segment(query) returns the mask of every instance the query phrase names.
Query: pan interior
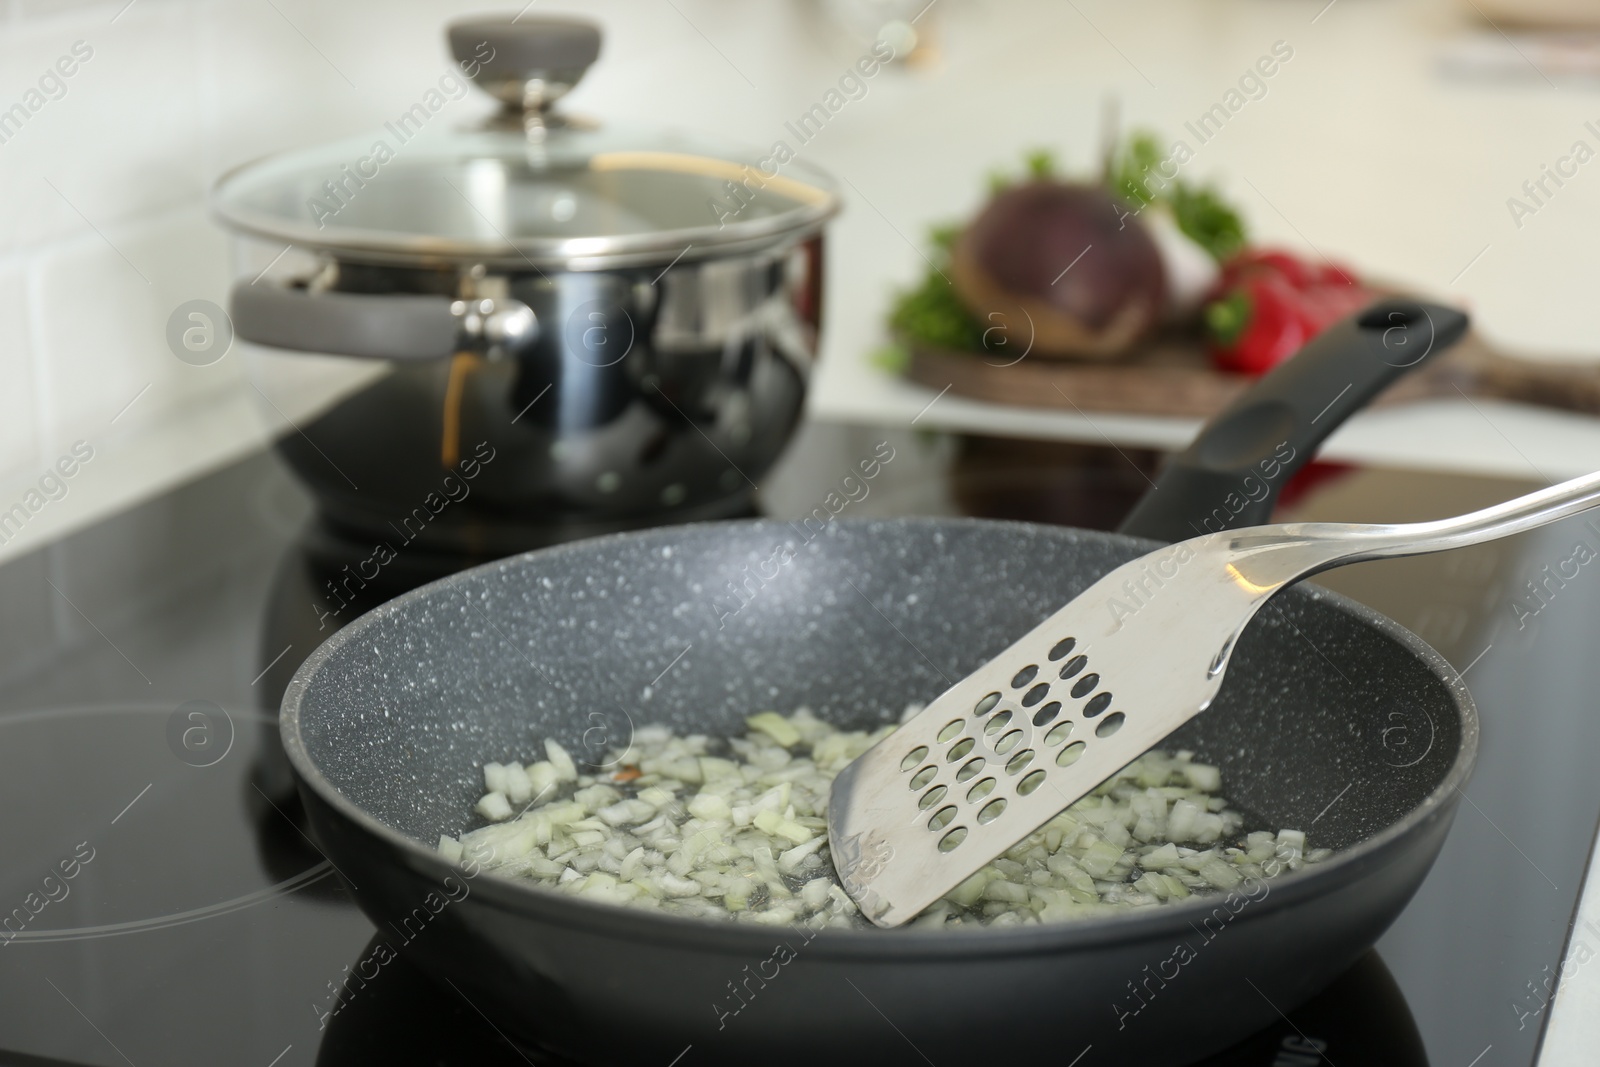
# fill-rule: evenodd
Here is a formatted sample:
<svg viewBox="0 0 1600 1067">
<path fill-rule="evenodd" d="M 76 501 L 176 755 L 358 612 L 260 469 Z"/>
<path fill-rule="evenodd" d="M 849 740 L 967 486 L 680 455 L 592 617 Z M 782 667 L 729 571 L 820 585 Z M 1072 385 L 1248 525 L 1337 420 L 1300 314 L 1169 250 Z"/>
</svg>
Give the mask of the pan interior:
<svg viewBox="0 0 1600 1067">
<path fill-rule="evenodd" d="M 426 846 L 479 824 L 470 808 L 482 791 L 482 763 L 540 758 L 542 738 L 552 737 L 594 767 L 637 726 L 661 723 L 683 732 L 738 733 L 750 712 L 804 707 L 845 728 L 896 719 L 909 701 L 926 701 L 998 652 L 1106 571 L 1151 547 L 1127 537 L 1021 524 L 939 519 L 832 523 L 819 529 L 765 522 L 706 524 L 597 539 L 511 558 L 434 583 L 362 617 L 328 642 L 303 667 L 285 696 L 285 739 L 292 757 L 370 817 Z M 1263 826 L 1307 829 L 1312 846 L 1347 848 L 1423 806 L 1451 772 L 1473 720 L 1470 705 L 1441 659 L 1395 625 L 1313 586 L 1279 596 L 1245 632 L 1216 704 L 1168 740 L 1223 768 L 1224 793 Z"/>
</svg>

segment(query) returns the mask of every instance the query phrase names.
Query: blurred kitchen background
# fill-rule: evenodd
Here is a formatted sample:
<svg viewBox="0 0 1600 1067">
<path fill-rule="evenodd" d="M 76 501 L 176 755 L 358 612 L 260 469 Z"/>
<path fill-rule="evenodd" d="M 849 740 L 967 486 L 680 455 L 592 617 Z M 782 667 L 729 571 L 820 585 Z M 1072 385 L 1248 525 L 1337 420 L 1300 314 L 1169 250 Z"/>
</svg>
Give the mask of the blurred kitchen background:
<svg viewBox="0 0 1600 1067">
<path fill-rule="evenodd" d="M 798 519 L 816 509 L 867 456 L 895 455 L 847 515 L 970 514 L 1112 529 L 1204 419 L 1174 403 L 1177 377 L 1154 371 L 1113 404 L 1039 387 L 1000 403 L 974 377 L 913 380 L 888 315 L 938 265 L 928 231 L 981 210 L 995 172 L 1019 173 L 1027 152 L 1048 150 L 1063 175 L 1094 178 L 1109 130 L 1190 142 L 1182 175 L 1237 209 L 1254 243 L 1348 266 L 1368 283 L 1471 310 L 1476 336 L 1448 359 L 1496 353 L 1495 375 L 1437 379 L 1430 396 L 1354 413 L 1282 499 L 1282 514 L 1343 521 L 1398 521 L 1450 515 L 1600 467 L 1600 5 L 1572 0 L 619 0 L 493 4 L 407 0 L 0 0 L 0 604 L 0 856 L 49 856 L 83 809 L 116 811 L 133 776 L 152 783 L 148 824 L 130 817 L 73 911 L 56 907 L 0 970 L 0 1045 L 31 1063 L 119 1063 L 101 1039 L 111 1033 L 134 1062 L 311 1064 L 322 1036 L 304 1010 L 374 934 L 298 831 L 274 716 L 286 679 L 336 624 L 405 589 L 495 553 L 406 551 L 348 606 L 331 584 L 369 561 L 374 538 L 333 536 L 314 516 L 334 476 L 310 490 L 298 430 L 327 404 L 331 379 L 308 374 L 260 393 L 250 373 L 282 361 L 240 340 L 216 360 L 180 358 L 168 332 L 176 310 L 197 300 L 227 307 L 230 285 L 266 265 L 239 259 L 207 201 L 216 179 L 248 161 L 380 130 L 452 70 L 441 28 L 464 14 L 585 15 L 605 29 L 600 60 L 560 106 L 611 123 L 683 129 L 764 150 L 780 138 L 836 180 L 843 213 L 828 223 L 820 350 L 788 453 L 724 512 Z M 1600 589 L 1575 580 L 1548 604 L 1527 591 L 1594 531 L 1574 521 L 1502 546 L 1342 571 L 1328 581 L 1419 632 L 1466 673 L 1485 715 L 1485 753 L 1450 846 L 1416 904 L 1379 946 L 1383 988 L 1430 1056 L 1406 1060 L 1386 1030 L 1370 1062 L 1529 1065 L 1573 924 L 1600 798 L 1593 639 Z M 160 729 L 196 701 L 238 724 L 239 749 L 207 776 Z M 896 54 L 802 146 L 791 129 L 880 40 Z M 1597 1017 L 1582 1010 L 1549 1031 L 1547 1064 L 1590 1063 Z M 1203 144 L 1188 129 L 1270 54 L 1275 69 Z M 494 112 L 477 91 L 446 101 L 420 137 L 437 140 Z M 0 880 L 7 908 L 33 886 L 33 868 L 19 861 Z M 682 418 L 677 443 L 710 444 L 716 420 Z M 1191 335 L 1185 372 L 1227 384 Z M 347 1040 L 347 1062 L 364 1062 L 387 1019 Z M 668 488 L 633 524 L 680 520 Z M 1482 389 L 1537 363 L 1536 388 Z M 1600 968 L 1562 983 L 1594 1004 Z M 1029 358 L 992 388 L 1063 364 Z M 1580 914 L 1600 930 L 1600 891 L 1590 891 Z M 266 446 L 300 448 L 298 472 Z M 207 920 L 161 928 L 182 907 Z"/>
<path fill-rule="evenodd" d="M 1349 263 L 1368 275 L 1471 308 L 1482 332 L 1504 353 L 1583 362 L 1600 353 L 1600 305 L 1592 291 L 1600 249 L 1587 236 L 1600 220 L 1600 169 L 1580 168 L 1534 214 L 1514 217 L 1507 202 L 1581 138 L 1600 144 L 1583 124 L 1600 120 L 1600 39 L 1581 32 L 1592 7 L 1573 3 L 1564 28 L 1524 24 L 1545 6 L 1446 0 L 1301 0 L 1104 2 L 821 0 L 635 0 L 563 5 L 538 2 L 536 12 L 574 11 L 600 20 L 608 30 L 600 64 L 566 101 L 573 112 L 699 130 L 765 147 L 818 98 L 885 28 L 916 50 L 878 75 L 800 154 L 839 178 L 846 209 L 831 229 L 822 361 L 808 400 L 812 417 L 1104 444 L 1171 448 L 1193 433 L 1194 419 L 1000 407 L 907 384 L 874 364 L 891 295 L 922 274 L 928 225 L 969 215 L 981 204 L 989 171 L 1016 165 L 1024 149 L 1048 147 L 1069 171 L 1095 167 L 1106 97 L 1118 100 L 1124 125 L 1176 137 L 1278 41 L 1294 55 L 1183 171 L 1214 185 L 1241 210 L 1255 238 Z M 441 24 L 482 4 L 278 0 L 8 0 L 0 41 L 0 106 L 16 103 L 59 58 L 92 49 L 64 87 L 0 143 L 0 500 L 17 498 L 76 440 L 90 441 L 96 456 L 0 553 L 9 554 L 239 456 L 285 430 L 294 410 L 271 410 L 245 385 L 241 345 L 209 367 L 176 360 L 164 336 L 171 311 L 194 298 L 224 304 L 234 269 L 224 232 L 208 217 L 207 188 L 229 168 L 258 157 L 377 128 L 413 102 L 447 67 Z M 1334 458 L 1556 478 L 1600 467 L 1600 430 L 1588 417 L 1458 398 L 1360 414 L 1328 446 Z M 476 95 L 451 103 L 428 136 L 485 115 L 489 103 Z"/>
</svg>

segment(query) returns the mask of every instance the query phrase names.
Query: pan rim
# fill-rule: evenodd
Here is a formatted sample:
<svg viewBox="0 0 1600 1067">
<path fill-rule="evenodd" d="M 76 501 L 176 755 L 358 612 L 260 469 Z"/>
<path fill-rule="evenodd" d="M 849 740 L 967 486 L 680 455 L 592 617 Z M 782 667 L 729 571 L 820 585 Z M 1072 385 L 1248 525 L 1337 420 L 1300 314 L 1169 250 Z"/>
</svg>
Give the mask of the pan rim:
<svg viewBox="0 0 1600 1067">
<path fill-rule="evenodd" d="M 1228 896 L 1217 892 L 1183 902 L 1089 919 L 994 929 L 926 930 L 904 927 L 891 931 L 864 929 L 807 931 L 803 926 L 773 927 L 675 915 L 585 900 L 513 878 L 467 876 L 488 903 L 521 916 L 614 938 L 635 938 L 744 956 L 769 953 L 778 931 L 805 931 L 807 952 L 834 959 L 881 959 L 886 952 L 923 959 L 1048 954 L 1192 932 L 1191 922 Z M 408 866 L 438 880 L 463 874 L 462 866 L 444 859 L 436 849 L 383 823 L 344 795 L 316 766 L 300 734 L 300 701 L 321 666 L 364 630 L 444 588 L 533 559 L 550 560 L 603 545 L 713 529 L 794 530 L 788 522 L 763 518 L 700 522 L 609 534 L 529 551 L 469 568 L 409 591 L 352 620 L 315 649 L 291 678 L 280 704 L 280 732 L 285 751 L 301 787 L 310 788 L 318 800 L 368 834 L 401 851 Z M 1480 730 L 1476 704 L 1460 675 L 1444 656 L 1407 628 L 1362 603 L 1309 582 L 1281 594 L 1320 600 L 1389 638 L 1416 657 L 1449 692 L 1458 713 L 1461 743 L 1441 782 L 1420 803 L 1375 834 L 1313 866 L 1271 879 L 1271 891 L 1247 911 L 1261 917 L 1321 891 L 1330 883 L 1358 879 L 1375 858 L 1432 821 L 1454 814 L 1458 792 L 1476 764 Z M 877 525 L 1002 528 L 1048 537 L 1066 536 L 1117 545 L 1161 547 L 1163 542 L 1116 533 L 1025 522 L 964 517 L 911 516 L 837 519 L 828 526 L 862 528 Z"/>
</svg>

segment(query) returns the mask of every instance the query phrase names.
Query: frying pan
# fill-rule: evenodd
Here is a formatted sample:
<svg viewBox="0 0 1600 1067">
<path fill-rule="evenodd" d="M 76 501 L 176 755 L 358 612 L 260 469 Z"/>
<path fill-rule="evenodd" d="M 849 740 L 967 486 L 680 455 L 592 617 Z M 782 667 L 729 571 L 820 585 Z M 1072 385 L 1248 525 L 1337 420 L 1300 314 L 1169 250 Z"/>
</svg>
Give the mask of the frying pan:
<svg viewBox="0 0 1600 1067">
<path fill-rule="evenodd" d="M 836 520 L 823 523 L 742 522 L 659 529 L 549 548 L 463 572 L 381 606 L 340 631 L 307 659 L 285 692 L 281 730 L 315 836 L 387 940 L 388 951 L 362 958 L 343 981 L 346 1001 L 402 953 L 513 1038 L 592 1063 L 818 1062 L 952 1063 L 995 1054 L 1064 1063 L 1190 1063 L 1277 1019 L 1346 970 L 1404 908 L 1441 848 L 1477 748 L 1477 714 L 1455 670 L 1417 637 L 1372 610 L 1309 584 L 1287 592 L 1245 632 L 1217 702 L 1167 741 L 1221 767 L 1226 792 L 1254 828 L 1301 828 L 1335 857 L 1271 881 L 1255 898 L 1212 896 L 1090 921 L 1003 929 L 806 930 L 692 920 L 589 902 L 522 882 L 462 870 L 433 851 L 437 837 L 470 829 L 484 761 L 528 758 L 540 738 L 553 737 L 595 768 L 635 724 L 728 736 L 756 709 L 805 707 L 845 729 L 878 726 L 978 666 L 1112 567 L 1156 546 L 1149 538 L 978 519 Z M 1236 510 L 1215 489 L 1290 445 L 1301 463 L 1333 425 L 1404 369 L 1382 357 L 1389 322 L 1369 314 L 1331 330 L 1227 413 L 1162 475 L 1161 486 L 1195 522 L 1250 521 L 1261 500 Z M 1458 337 L 1466 320 L 1444 309 L 1407 306 L 1408 323 L 1432 322 L 1434 348 Z M 730 582 L 745 590 L 730 612 Z M 793 559 L 773 567 L 780 545 Z"/>
</svg>

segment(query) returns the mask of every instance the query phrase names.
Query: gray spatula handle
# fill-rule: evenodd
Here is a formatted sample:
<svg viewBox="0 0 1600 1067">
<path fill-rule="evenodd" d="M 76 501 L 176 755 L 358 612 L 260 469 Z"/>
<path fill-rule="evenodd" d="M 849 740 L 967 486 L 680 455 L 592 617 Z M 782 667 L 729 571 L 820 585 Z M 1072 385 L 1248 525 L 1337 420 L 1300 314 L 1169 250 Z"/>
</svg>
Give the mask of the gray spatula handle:
<svg viewBox="0 0 1600 1067">
<path fill-rule="evenodd" d="M 1270 545 L 1276 555 L 1285 556 L 1284 541 L 1300 542 L 1308 551 L 1308 564 L 1299 571 L 1304 576 L 1336 566 L 1373 559 L 1418 555 L 1471 546 L 1535 529 L 1600 506 L 1600 471 L 1582 476 L 1466 515 L 1421 523 L 1391 524 L 1297 523 L 1262 527 L 1258 536 L 1262 547 Z M 1257 530 L 1242 531 L 1234 543 L 1241 552 L 1253 549 Z M 1325 561 L 1311 570 L 1309 562 L 1319 550 Z"/>
</svg>

